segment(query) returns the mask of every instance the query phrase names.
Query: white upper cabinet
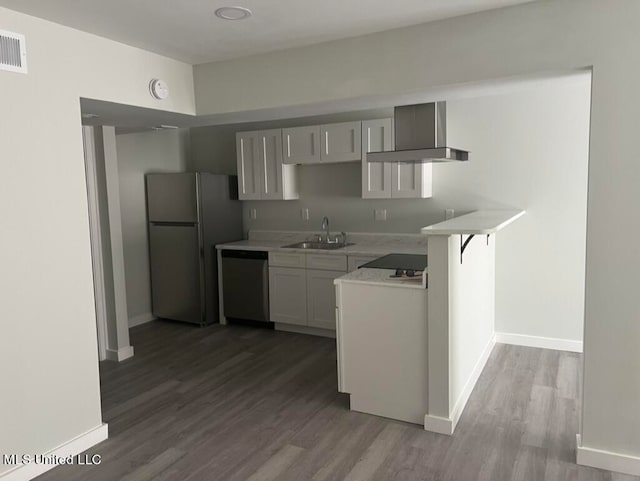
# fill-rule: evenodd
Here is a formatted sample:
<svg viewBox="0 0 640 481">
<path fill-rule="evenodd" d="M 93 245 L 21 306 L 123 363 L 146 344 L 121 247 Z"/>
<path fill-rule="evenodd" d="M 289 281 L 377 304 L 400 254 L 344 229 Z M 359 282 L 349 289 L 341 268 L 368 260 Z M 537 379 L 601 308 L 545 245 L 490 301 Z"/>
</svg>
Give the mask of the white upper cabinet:
<svg viewBox="0 0 640 481">
<path fill-rule="evenodd" d="M 259 138 L 251 132 L 245 132 L 236 134 L 236 142 L 239 198 L 242 200 L 253 200 L 261 198 L 260 183 L 260 165 L 258 157 L 258 144 Z"/>
<path fill-rule="evenodd" d="M 249 132 L 236 133 L 239 192 L 240 200 L 287 200 L 299 198 L 297 180 L 297 164 L 314 164 L 362 161 L 362 197 L 368 199 L 416 198 L 432 198 L 432 164 L 403 163 L 399 162 L 369 163 L 366 156 L 370 152 L 389 151 L 394 149 L 394 131 L 393 118 L 371 120 Z"/>
<path fill-rule="evenodd" d="M 283 165 L 282 154 L 282 138 L 280 129 L 236 133 L 239 193 L 239 199 L 244 200 L 286 200 L 298 198 L 297 181 L 297 171 L 295 166 Z"/>
<path fill-rule="evenodd" d="M 360 161 L 362 156 L 361 143 L 361 121 L 356 121 L 315 126 L 297 127 L 282 129 L 283 157 L 285 164 L 309 164 Z"/>
<path fill-rule="evenodd" d="M 321 161 L 329 163 L 332 162 L 344 162 L 361 160 L 362 156 L 361 143 L 361 131 L 362 123 L 361 121 L 321 125 Z"/>
<path fill-rule="evenodd" d="M 432 163 L 408 163 L 398 162 L 391 164 L 392 170 L 391 198 L 428 198 L 432 197 Z"/>
<path fill-rule="evenodd" d="M 386 162 L 370 163 L 367 160 L 367 153 L 393 150 L 393 121 L 391 118 L 366 121 L 362 122 L 362 198 L 391 198 L 391 164 Z"/>
<path fill-rule="evenodd" d="M 260 169 L 263 174 L 261 178 L 261 198 L 264 199 L 276 200 L 285 198 L 283 180 L 282 146 L 280 129 L 257 132 L 258 140 L 258 147 L 259 151 L 258 156 L 260 163 Z"/>
<path fill-rule="evenodd" d="M 285 164 L 296 164 L 319 163 L 321 159 L 320 132 L 320 126 L 310 126 L 306 127 L 298 127 L 282 129 L 283 159 Z"/>
<path fill-rule="evenodd" d="M 379 119 L 362 122 L 362 198 L 428 198 L 432 196 L 432 163 L 423 164 L 394 162 L 368 163 L 366 153 L 370 152 L 389 151 L 394 149 L 393 119 Z"/>
</svg>

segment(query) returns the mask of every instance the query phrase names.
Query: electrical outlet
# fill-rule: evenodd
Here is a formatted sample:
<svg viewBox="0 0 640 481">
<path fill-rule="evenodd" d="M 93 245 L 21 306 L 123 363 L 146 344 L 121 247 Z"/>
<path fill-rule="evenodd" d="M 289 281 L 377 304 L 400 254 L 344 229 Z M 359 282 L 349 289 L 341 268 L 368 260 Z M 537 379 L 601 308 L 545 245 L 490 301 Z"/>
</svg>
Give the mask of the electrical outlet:
<svg viewBox="0 0 640 481">
<path fill-rule="evenodd" d="M 445 212 L 445 220 L 448 220 L 453 218 L 455 213 L 454 209 L 446 209 Z"/>
<path fill-rule="evenodd" d="M 301 212 L 301 219 L 307 221 L 309 220 L 309 209 L 307 208 L 302 208 L 300 214 Z"/>
<path fill-rule="evenodd" d="M 255 208 L 251 208 L 250 211 L 250 219 L 252 220 L 256 220 L 257 218 L 257 209 Z"/>
<path fill-rule="evenodd" d="M 375 209 L 374 212 L 374 220 L 379 221 L 386 221 L 387 219 L 387 210 L 385 209 Z"/>
</svg>

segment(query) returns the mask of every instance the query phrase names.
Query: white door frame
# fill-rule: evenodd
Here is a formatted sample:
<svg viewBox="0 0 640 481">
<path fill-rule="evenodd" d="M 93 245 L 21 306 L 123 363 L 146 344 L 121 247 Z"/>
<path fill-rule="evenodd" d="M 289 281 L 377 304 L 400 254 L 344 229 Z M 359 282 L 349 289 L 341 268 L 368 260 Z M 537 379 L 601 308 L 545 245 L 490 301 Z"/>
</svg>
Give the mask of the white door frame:
<svg viewBox="0 0 640 481">
<path fill-rule="evenodd" d="M 99 357 L 101 361 L 106 359 L 107 341 L 107 326 L 106 297 L 105 293 L 102 240 L 99 217 L 97 179 L 95 153 L 95 140 L 93 127 L 89 126 L 82 126 L 88 205 L 88 209 L 92 262 L 97 332 L 97 337 Z"/>
</svg>

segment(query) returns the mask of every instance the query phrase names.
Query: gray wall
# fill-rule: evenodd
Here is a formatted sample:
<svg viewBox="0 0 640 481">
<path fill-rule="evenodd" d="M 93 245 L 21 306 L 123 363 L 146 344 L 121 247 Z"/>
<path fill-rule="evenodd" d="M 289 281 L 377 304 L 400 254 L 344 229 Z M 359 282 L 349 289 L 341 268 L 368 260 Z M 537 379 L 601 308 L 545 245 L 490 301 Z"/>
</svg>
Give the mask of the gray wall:
<svg viewBox="0 0 640 481">
<path fill-rule="evenodd" d="M 0 416 L 0 453 L 46 453 L 79 437 L 82 450 L 92 438 L 81 437 L 96 427 L 102 434 L 97 342 L 86 181 L 82 142 L 80 96 L 119 103 L 191 113 L 195 111 L 192 69 L 189 65 L 119 43 L 0 7 L 0 28 L 24 34 L 27 40 L 29 73 L 25 75 L 0 72 L 0 140 L 3 171 L 0 180 L 0 216 L 4 235 L 0 241 L 0 284 L 2 311 L 5 320 L 0 328 L 0 377 L 3 383 Z M 152 74 L 165 79 L 171 87 L 171 97 L 161 104 L 150 97 L 147 85 Z M 0 475 L 14 466 L 0 464 Z M 11 477 L 28 477 L 17 473 Z"/>
<path fill-rule="evenodd" d="M 584 309 L 584 260 L 585 254 L 590 75 L 583 75 L 544 81 L 498 95 L 448 101 L 449 144 L 472 150 L 470 163 L 433 164 L 433 198 L 421 200 L 361 200 L 361 167 L 359 163 L 299 166 L 300 201 L 247 201 L 243 203 L 245 228 L 319 231 L 322 217 L 328 215 L 333 231 L 388 232 L 417 233 L 421 227 L 443 220 L 445 208 L 454 208 L 458 214 L 482 208 L 519 208 L 528 210 L 527 216 L 499 235 L 496 272 L 497 285 L 496 328 L 499 332 L 582 342 Z M 282 126 L 283 122 L 192 129 L 193 158 L 198 169 L 235 173 L 235 131 Z M 389 110 L 344 115 L 339 118 L 325 117 L 321 121 L 388 116 L 393 113 Z M 380 208 L 387 209 L 387 221 L 374 221 L 373 211 Z M 310 209 L 310 221 L 301 220 L 300 211 L 304 207 Z M 286 125 L 312 123 L 312 119 L 287 121 Z M 254 207 L 257 211 L 257 220 L 250 220 L 248 211 Z"/>
<path fill-rule="evenodd" d="M 145 174 L 153 172 L 178 172 L 185 171 L 189 150 L 188 130 L 165 130 L 148 132 L 117 135 L 117 144 L 122 231 L 125 267 L 127 302 L 127 308 L 130 327 L 152 319 L 151 308 L 150 279 L 145 188 Z"/>
</svg>

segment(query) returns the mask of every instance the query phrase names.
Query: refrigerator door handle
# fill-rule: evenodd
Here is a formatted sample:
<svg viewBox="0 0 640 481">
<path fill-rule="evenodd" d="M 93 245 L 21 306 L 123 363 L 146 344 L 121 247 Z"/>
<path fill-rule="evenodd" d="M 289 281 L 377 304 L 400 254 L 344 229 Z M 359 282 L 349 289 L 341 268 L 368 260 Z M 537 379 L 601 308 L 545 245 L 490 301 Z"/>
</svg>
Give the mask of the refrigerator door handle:
<svg viewBox="0 0 640 481">
<path fill-rule="evenodd" d="M 156 226 L 161 227 L 165 226 L 170 227 L 194 227 L 198 226 L 198 223 L 192 222 L 162 222 L 152 221 L 148 223 L 152 226 Z"/>
</svg>

